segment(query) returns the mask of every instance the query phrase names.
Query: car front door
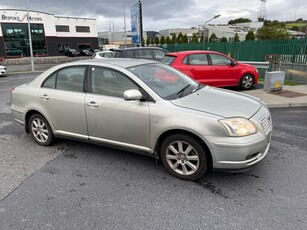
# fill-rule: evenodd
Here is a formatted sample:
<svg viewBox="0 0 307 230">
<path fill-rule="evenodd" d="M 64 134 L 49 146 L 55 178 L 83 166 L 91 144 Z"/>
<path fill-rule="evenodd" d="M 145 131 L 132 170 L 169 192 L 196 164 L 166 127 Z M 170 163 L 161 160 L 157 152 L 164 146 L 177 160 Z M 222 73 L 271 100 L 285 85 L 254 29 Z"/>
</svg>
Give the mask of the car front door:
<svg viewBox="0 0 307 230">
<path fill-rule="evenodd" d="M 212 77 L 212 66 L 208 64 L 207 54 L 194 54 L 187 56 L 183 61 L 183 63 L 186 67 L 186 74 L 202 84 L 206 84 L 211 85 Z"/>
<path fill-rule="evenodd" d="M 88 94 L 85 99 L 86 110 L 89 138 L 94 141 L 106 144 L 114 144 L 126 148 L 131 148 L 149 152 L 149 109 L 148 102 L 136 101 L 126 101 L 123 97 L 125 90 L 140 88 L 125 75 L 117 70 L 100 67 L 91 67 L 91 93 Z"/>
<path fill-rule="evenodd" d="M 212 77 L 212 85 L 221 87 L 226 86 L 233 86 L 238 85 L 238 81 L 240 78 L 240 71 L 238 67 L 239 66 L 233 66 L 231 63 L 231 59 L 222 55 L 218 54 L 209 54 L 212 65 L 213 72 Z"/>
<path fill-rule="evenodd" d="M 84 139 L 88 139 L 85 110 L 84 105 L 85 96 L 84 87 L 84 79 L 87 66 L 77 66 L 75 67 L 70 67 L 62 69 L 52 74 L 42 85 L 38 92 L 38 96 L 41 104 L 46 114 L 48 121 L 52 123 L 56 130 L 56 134 Z"/>
</svg>

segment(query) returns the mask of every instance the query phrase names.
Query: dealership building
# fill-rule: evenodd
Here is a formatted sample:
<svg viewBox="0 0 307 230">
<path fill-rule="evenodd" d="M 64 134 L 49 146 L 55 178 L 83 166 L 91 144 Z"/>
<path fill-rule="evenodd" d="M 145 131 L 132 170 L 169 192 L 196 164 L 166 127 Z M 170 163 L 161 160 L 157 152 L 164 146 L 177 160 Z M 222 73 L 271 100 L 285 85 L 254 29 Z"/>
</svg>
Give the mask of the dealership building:
<svg viewBox="0 0 307 230">
<path fill-rule="evenodd" d="M 96 19 L 58 16 L 48 13 L 36 11 L 29 11 L 29 21 L 27 15 L 27 10 L 3 9 L 0 12 L 0 57 L 11 58 L 15 57 L 30 56 L 30 51 L 28 27 L 28 20 L 30 23 L 31 37 L 32 41 L 33 53 L 36 56 L 53 56 L 62 55 L 67 49 L 71 48 L 79 50 L 82 49 L 98 49 L 98 38 L 96 26 Z"/>
</svg>

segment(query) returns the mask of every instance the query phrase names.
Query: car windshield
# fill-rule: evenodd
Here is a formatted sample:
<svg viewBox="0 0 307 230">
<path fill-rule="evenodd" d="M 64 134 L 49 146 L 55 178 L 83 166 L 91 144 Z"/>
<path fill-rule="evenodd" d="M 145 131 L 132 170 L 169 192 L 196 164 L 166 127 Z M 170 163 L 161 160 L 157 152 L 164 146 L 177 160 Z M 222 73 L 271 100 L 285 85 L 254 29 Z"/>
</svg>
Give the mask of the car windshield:
<svg viewBox="0 0 307 230">
<path fill-rule="evenodd" d="M 173 100 L 187 95 L 194 92 L 200 88 L 200 84 L 196 82 L 187 76 L 176 70 L 170 67 L 163 64 L 146 64 L 144 65 L 134 66 L 127 69 L 139 78 L 162 98 L 168 100 Z"/>
</svg>

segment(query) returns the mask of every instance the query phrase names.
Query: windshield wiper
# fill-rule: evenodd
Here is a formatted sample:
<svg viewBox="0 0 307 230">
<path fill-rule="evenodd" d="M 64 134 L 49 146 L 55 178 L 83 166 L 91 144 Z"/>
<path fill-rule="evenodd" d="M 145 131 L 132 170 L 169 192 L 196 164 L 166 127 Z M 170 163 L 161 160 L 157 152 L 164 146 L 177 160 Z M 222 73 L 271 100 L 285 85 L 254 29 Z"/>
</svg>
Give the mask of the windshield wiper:
<svg viewBox="0 0 307 230">
<path fill-rule="evenodd" d="M 206 86 L 204 85 L 199 83 L 198 86 L 191 92 L 195 92 L 200 89 Z"/>
<path fill-rule="evenodd" d="M 189 84 L 183 88 L 179 91 L 177 93 L 177 99 L 179 96 L 180 93 L 182 97 L 183 92 L 189 87 L 192 85 L 191 84 Z"/>
</svg>

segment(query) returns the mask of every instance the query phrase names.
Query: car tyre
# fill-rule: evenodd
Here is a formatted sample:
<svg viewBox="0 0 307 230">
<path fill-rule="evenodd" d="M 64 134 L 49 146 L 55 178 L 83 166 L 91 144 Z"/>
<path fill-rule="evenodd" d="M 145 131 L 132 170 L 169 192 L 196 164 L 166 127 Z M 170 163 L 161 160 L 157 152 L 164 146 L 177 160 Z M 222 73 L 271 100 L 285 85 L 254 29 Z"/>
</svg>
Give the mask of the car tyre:
<svg viewBox="0 0 307 230">
<path fill-rule="evenodd" d="M 42 115 L 38 114 L 34 114 L 30 117 L 29 122 L 29 129 L 31 134 L 34 139 L 38 144 L 43 146 L 47 146 L 53 143 L 54 139 L 54 138 L 51 127 L 50 126 L 48 122 Z"/>
<path fill-rule="evenodd" d="M 161 160 L 164 166 L 168 171 L 172 175 L 178 178 L 185 180 L 196 180 L 203 176 L 207 172 L 208 166 L 206 152 L 200 142 L 188 135 L 184 134 L 175 134 L 167 137 L 163 142 L 160 149 L 160 154 Z"/>
<path fill-rule="evenodd" d="M 240 81 L 240 88 L 244 90 L 247 90 L 251 88 L 254 84 L 254 76 L 250 74 L 246 74 L 243 76 L 242 77 Z"/>
</svg>

